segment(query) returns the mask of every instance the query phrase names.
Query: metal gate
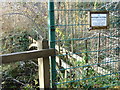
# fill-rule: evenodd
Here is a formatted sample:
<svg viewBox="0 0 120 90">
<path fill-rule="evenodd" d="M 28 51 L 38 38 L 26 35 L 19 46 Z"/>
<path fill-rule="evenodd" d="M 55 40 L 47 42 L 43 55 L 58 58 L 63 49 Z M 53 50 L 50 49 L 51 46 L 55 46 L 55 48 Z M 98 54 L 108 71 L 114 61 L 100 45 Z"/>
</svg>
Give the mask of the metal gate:
<svg viewBox="0 0 120 90">
<path fill-rule="evenodd" d="M 63 88 L 79 88 L 83 89 L 102 88 L 108 88 L 108 87 L 112 88 L 120 85 L 119 75 L 120 71 L 120 6 L 119 8 L 120 2 L 67 2 L 49 2 L 48 6 L 49 10 L 49 33 L 50 47 L 56 49 L 56 56 L 51 58 L 51 79 L 52 87 Z M 90 12 L 91 11 L 109 11 L 109 29 L 93 30 L 89 30 L 89 17 L 88 12 Z"/>
</svg>

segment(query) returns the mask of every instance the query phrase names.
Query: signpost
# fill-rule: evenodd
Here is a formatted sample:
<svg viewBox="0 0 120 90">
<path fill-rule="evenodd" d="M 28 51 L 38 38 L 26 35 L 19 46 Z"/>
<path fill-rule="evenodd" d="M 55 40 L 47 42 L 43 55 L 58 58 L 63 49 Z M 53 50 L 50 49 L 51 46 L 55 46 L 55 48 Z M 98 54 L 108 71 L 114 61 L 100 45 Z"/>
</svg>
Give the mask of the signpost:
<svg viewBox="0 0 120 90">
<path fill-rule="evenodd" d="M 109 25 L 108 23 L 109 19 L 108 21 L 109 17 L 108 19 L 109 15 L 109 12 L 105 11 L 91 11 L 90 14 L 90 30 L 101 29 L 107 29 Z"/>
</svg>

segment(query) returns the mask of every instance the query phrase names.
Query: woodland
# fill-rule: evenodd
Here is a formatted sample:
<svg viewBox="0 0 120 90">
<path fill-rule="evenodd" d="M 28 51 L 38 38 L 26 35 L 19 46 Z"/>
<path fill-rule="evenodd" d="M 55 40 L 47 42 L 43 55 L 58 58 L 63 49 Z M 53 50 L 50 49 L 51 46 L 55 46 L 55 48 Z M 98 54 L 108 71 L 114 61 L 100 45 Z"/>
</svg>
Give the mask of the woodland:
<svg viewBox="0 0 120 90">
<path fill-rule="evenodd" d="M 55 12 L 54 10 L 55 18 L 55 38 L 56 38 L 55 42 L 56 46 L 55 45 L 56 53 L 56 61 L 57 77 L 56 82 L 57 88 L 78 88 L 87 90 L 90 89 L 104 87 L 109 88 L 115 88 L 119 89 L 120 83 L 120 75 L 119 77 L 120 69 L 120 2 L 99 2 L 96 0 L 96 2 L 55 2 L 54 4 Z M 19 52 L 28 51 L 37 49 L 37 47 L 31 45 L 39 40 L 43 39 L 47 39 L 49 42 L 49 38 L 48 17 L 49 19 L 48 10 L 48 2 L 2 2 L 1 5 L 0 19 L 1 23 L 0 38 L 0 55 L 5 54 Z M 12 90 L 35 90 L 39 89 L 38 72 L 38 64 L 37 59 L 32 59 L 34 60 L 21 61 L 13 63 L 7 64 L 1 64 L 0 69 L 0 74 L 2 79 L 1 84 L 2 85 L 1 90 L 9 90 L 9 88 Z M 109 11 L 109 29 L 103 30 L 89 30 L 89 21 L 88 23 L 89 16 L 88 12 L 91 10 L 95 11 L 104 10 Z M 111 73 L 116 73 L 112 76 Z M 111 75 L 105 75 L 109 73 Z M 65 69 L 70 68 L 72 69 Z M 92 79 L 85 79 L 90 78 Z"/>
</svg>

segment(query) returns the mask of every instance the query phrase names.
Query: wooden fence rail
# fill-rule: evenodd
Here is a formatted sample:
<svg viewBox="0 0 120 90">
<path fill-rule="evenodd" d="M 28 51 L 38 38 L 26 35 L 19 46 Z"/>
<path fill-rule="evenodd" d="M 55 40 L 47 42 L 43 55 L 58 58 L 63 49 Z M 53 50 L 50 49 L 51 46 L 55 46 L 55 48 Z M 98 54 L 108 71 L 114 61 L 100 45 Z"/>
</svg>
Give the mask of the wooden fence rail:
<svg viewBox="0 0 120 90">
<path fill-rule="evenodd" d="M 8 54 L 0 55 L 0 57 L 2 60 L 2 64 L 5 64 L 13 62 L 22 61 L 27 60 L 34 59 L 38 58 L 38 66 L 39 80 L 40 88 L 50 88 L 50 69 L 49 60 L 49 56 L 51 56 L 55 55 L 55 49 L 49 49 L 48 42 L 48 41 L 43 39 L 43 40 L 37 42 L 38 44 L 37 46 L 38 50 L 29 51 L 21 52 L 14 53 Z"/>
<path fill-rule="evenodd" d="M 2 64 L 5 64 L 13 62 L 22 61 L 27 60 L 40 58 L 47 57 L 54 55 L 54 49 L 44 49 L 40 50 L 36 50 L 28 51 L 13 53 L 0 55 L 0 57 L 2 60 Z"/>
</svg>

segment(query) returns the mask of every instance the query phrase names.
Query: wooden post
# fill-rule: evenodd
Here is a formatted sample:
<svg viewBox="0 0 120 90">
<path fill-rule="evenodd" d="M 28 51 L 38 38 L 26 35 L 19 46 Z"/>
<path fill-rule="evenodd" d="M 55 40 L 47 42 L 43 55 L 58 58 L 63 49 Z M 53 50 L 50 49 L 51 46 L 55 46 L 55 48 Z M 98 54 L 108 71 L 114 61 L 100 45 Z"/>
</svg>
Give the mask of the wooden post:
<svg viewBox="0 0 120 90">
<path fill-rule="evenodd" d="M 49 61 L 49 57 L 46 57 L 42 58 L 38 58 L 38 62 L 39 70 L 38 68 L 39 78 L 39 84 L 40 88 L 50 88 L 50 70 L 49 72 L 50 68 Z M 38 41 L 38 49 L 40 50 L 41 49 L 45 49 L 49 48 L 48 43 L 48 41 L 44 39 L 40 41 Z"/>
<path fill-rule="evenodd" d="M 97 54 L 97 63 L 101 63 L 100 62 L 100 51 L 98 51 Z M 100 50 L 100 42 L 101 44 L 100 39 L 100 32 L 98 35 L 99 39 L 98 37 L 98 50 Z M 100 66 L 99 64 L 97 65 Z"/>
<path fill-rule="evenodd" d="M 85 58 L 86 56 L 85 61 L 87 65 L 88 63 L 88 52 L 87 54 L 88 48 L 88 42 L 89 41 L 85 40 L 85 47 L 86 49 Z M 89 68 L 88 66 L 86 72 L 87 70 L 87 75 L 86 73 L 87 77 L 89 72 Z"/>
<path fill-rule="evenodd" d="M 118 51 L 118 58 L 120 58 L 120 39 L 118 39 L 118 48 L 119 46 Z M 120 70 L 120 60 L 118 63 L 118 73 Z M 118 36 L 120 36 L 120 30 L 118 32 Z M 120 81 L 120 72 L 119 74 L 119 78 L 118 78 Z M 120 28 L 120 26 L 118 27 Z"/>
</svg>

